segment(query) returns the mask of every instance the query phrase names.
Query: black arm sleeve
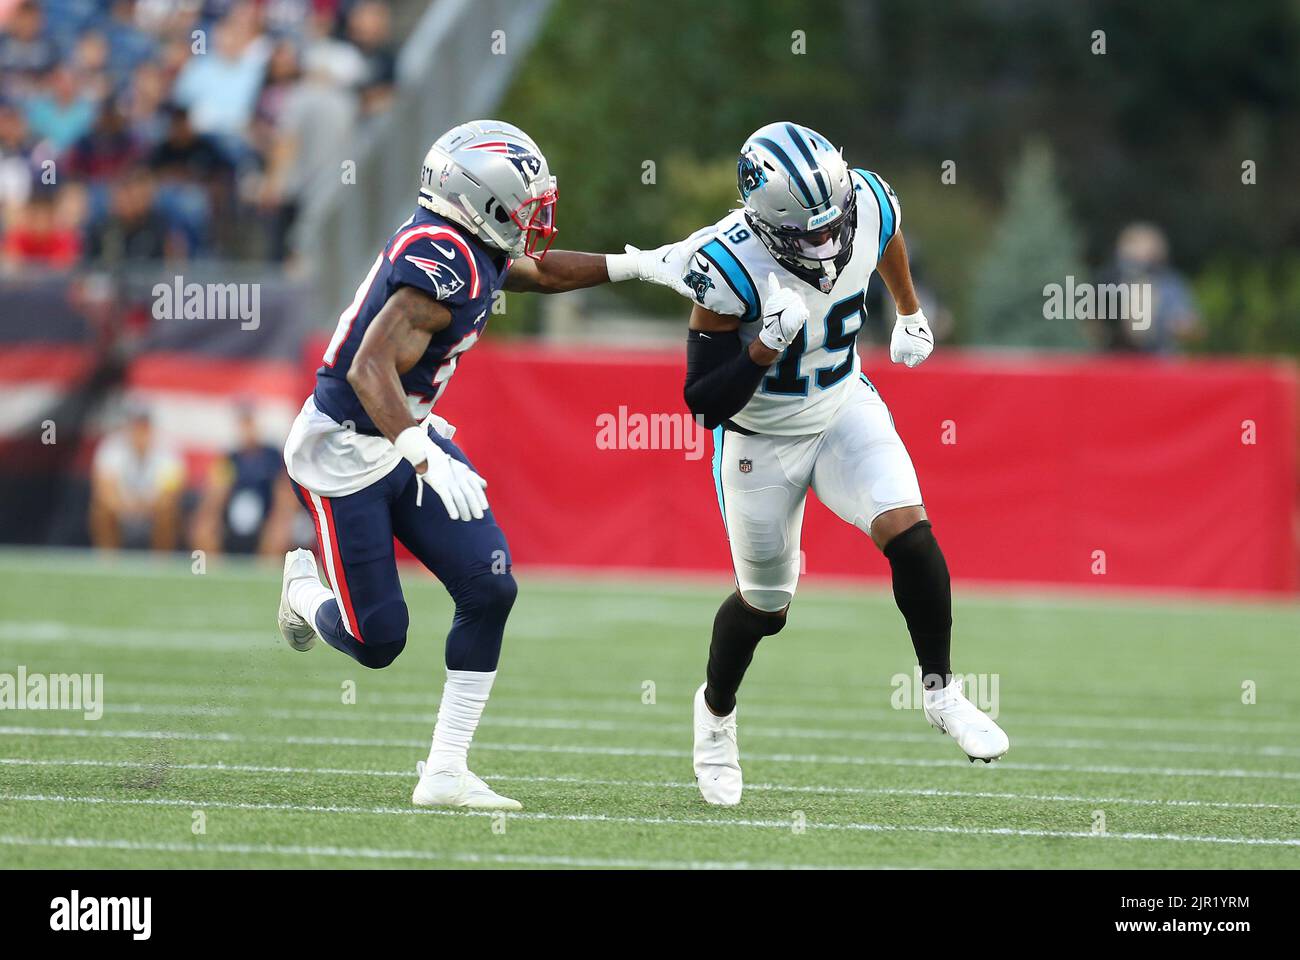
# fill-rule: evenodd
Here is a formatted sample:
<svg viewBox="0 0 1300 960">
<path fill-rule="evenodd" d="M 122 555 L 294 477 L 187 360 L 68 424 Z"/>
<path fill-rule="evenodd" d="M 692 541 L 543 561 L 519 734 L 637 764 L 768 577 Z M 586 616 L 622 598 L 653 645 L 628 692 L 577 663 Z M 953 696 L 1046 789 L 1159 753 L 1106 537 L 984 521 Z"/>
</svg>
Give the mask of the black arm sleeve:
<svg viewBox="0 0 1300 960">
<path fill-rule="evenodd" d="M 688 335 L 687 356 L 687 372 L 684 391 L 685 400 L 692 414 L 702 417 L 706 428 L 713 429 L 737 413 L 748 403 L 768 369 L 754 362 L 736 331 L 706 333 L 692 329 Z"/>
</svg>

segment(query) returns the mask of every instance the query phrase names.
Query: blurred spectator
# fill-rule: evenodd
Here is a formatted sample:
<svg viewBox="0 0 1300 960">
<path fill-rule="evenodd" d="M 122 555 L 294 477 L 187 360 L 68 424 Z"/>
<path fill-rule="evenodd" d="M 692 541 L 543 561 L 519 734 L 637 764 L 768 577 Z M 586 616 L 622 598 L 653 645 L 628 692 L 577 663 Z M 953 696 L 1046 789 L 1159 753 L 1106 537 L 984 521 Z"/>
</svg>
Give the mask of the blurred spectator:
<svg viewBox="0 0 1300 960">
<path fill-rule="evenodd" d="M 187 109 L 180 105 L 172 104 L 163 109 L 166 116 L 165 134 L 149 155 L 149 166 L 160 178 L 206 184 L 232 172 L 233 168 L 229 160 L 212 137 L 196 131 L 191 123 Z"/>
<path fill-rule="evenodd" d="M 255 119 L 258 129 L 255 140 L 263 154 L 269 146 L 269 139 L 282 111 L 285 100 L 301 78 L 298 46 L 290 41 L 281 41 L 275 46 L 268 62 L 264 84 L 260 93 L 255 112 Z"/>
<path fill-rule="evenodd" d="M 214 462 L 195 516 L 192 545 L 211 554 L 221 552 L 246 554 L 255 552 L 267 556 L 281 555 L 291 546 L 293 520 L 298 511 L 279 447 L 264 443 L 259 436 L 255 409 L 250 403 L 241 405 L 237 411 L 239 439 L 236 449 Z"/>
<path fill-rule="evenodd" d="M 176 548 L 180 514 L 180 496 L 183 484 L 183 466 L 181 460 L 156 439 L 148 412 L 140 407 L 129 410 L 126 428 L 104 438 L 95 453 L 92 468 L 89 522 L 92 544 L 101 549 L 152 547 L 158 551 Z"/>
<path fill-rule="evenodd" d="M 58 65 L 46 74 L 38 91 L 25 100 L 27 121 L 34 136 L 50 141 L 56 152 L 62 152 L 90 130 L 96 115 L 96 101 L 80 89 L 77 75 L 66 65 Z"/>
<path fill-rule="evenodd" d="M 379 0 L 361 0 L 351 10 L 347 19 L 347 38 L 357 47 L 365 61 L 365 72 L 358 87 L 363 111 L 369 116 L 386 110 L 391 106 L 396 78 L 396 51 L 391 42 L 391 17 L 389 7 Z"/>
<path fill-rule="evenodd" d="M 2 93 L 8 96 L 23 96 L 35 85 L 37 78 L 48 72 L 57 61 L 58 47 L 44 32 L 44 18 L 39 6 L 34 0 L 24 0 L 13 12 L 3 34 L 0 34 L 0 80 L 3 84 Z"/>
<path fill-rule="evenodd" d="M 1102 349 L 1113 351 L 1135 351 L 1170 354 L 1200 338 L 1203 331 L 1188 282 L 1170 263 L 1168 242 L 1163 231 L 1153 224 L 1136 222 L 1125 227 L 1118 235 L 1114 261 L 1100 274 L 1099 285 L 1114 284 L 1139 285 L 1143 302 L 1141 311 L 1130 304 L 1125 316 L 1104 316 L 1093 322 L 1095 335 Z"/>
<path fill-rule="evenodd" d="M 155 56 L 157 52 L 157 41 L 137 25 L 137 4 L 132 0 L 114 0 L 110 6 L 109 17 L 102 27 L 106 41 L 106 65 L 116 84 L 122 84 L 142 64 Z M 182 11 L 188 4 L 172 0 L 172 6 Z"/>
<path fill-rule="evenodd" d="M 224 138 L 233 155 L 237 156 L 252 117 L 270 49 L 270 40 L 258 34 L 255 14 L 240 12 L 253 9 L 250 4 L 240 4 L 213 30 L 212 47 L 202 55 L 191 57 L 179 73 L 173 93 L 175 99 L 190 110 L 191 121 L 197 130 Z"/>
<path fill-rule="evenodd" d="M 142 154 L 141 145 L 129 126 L 125 117 L 116 105 L 110 103 L 99 115 L 92 129 L 75 143 L 67 155 L 67 172 L 76 177 L 94 181 L 115 178 L 123 174 Z"/>
<path fill-rule="evenodd" d="M 0 216 L 5 216 L 10 210 L 23 204 L 29 196 L 35 173 L 31 157 L 32 144 L 24 115 L 17 107 L 10 103 L 0 101 Z"/>
<path fill-rule="evenodd" d="M 86 252 L 90 258 L 115 263 L 127 261 L 170 259 L 182 256 L 185 251 L 180 239 L 155 207 L 155 190 L 153 178 L 146 170 L 133 170 L 111 188 L 108 214 L 95 222 L 89 232 Z"/>
<path fill-rule="evenodd" d="M 110 50 L 108 42 L 103 34 L 90 29 L 81 35 L 73 52 L 70 64 L 81 90 L 85 94 L 93 101 L 98 103 L 107 101 L 114 91 L 114 82 L 108 71 Z"/>
<path fill-rule="evenodd" d="M 155 143 L 162 138 L 167 122 L 163 114 L 171 84 L 167 74 L 162 67 L 154 63 L 145 63 L 136 68 L 126 89 L 121 96 L 120 104 L 135 137 L 145 143 Z"/>
<path fill-rule="evenodd" d="M 268 164 L 259 200 L 271 217 L 269 257 L 275 261 L 284 259 L 288 249 L 288 234 L 303 196 L 317 175 L 338 176 L 339 164 L 346 155 L 353 138 L 357 114 L 357 99 L 344 85 L 340 72 L 349 69 L 329 46 L 313 45 L 304 57 L 304 78 L 286 95 L 268 155 Z"/>
<path fill-rule="evenodd" d="M 29 265 L 63 269 L 75 265 L 81 254 L 81 238 L 75 222 L 69 222 L 66 205 L 60 208 L 59 195 L 67 192 L 44 186 L 34 191 L 26 204 L 18 208 L 4 234 L 2 256 L 6 270 Z"/>
</svg>

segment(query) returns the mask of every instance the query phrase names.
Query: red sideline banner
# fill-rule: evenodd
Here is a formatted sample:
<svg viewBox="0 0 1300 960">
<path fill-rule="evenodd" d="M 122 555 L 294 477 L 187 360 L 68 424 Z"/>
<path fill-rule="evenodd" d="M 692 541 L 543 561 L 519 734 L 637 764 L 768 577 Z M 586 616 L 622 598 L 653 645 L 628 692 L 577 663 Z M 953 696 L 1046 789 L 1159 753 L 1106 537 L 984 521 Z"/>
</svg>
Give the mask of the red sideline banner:
<svg viewBox="0 0 1300 960">
<path fill-rule="evenodd" d="M 1263 362 L 1031 357 L 1005 358 L 942 352 L 914 371 L 893 365 L 879 352 L 866 356 L 863 367 L 889 406 L 918 471 L 927 507 L 957 582 L 986 581 L 1289 593 L 1300 588 L 1297 548 L 1297 377 L 1293 366 Z M 455 438 L 490 483 L 488 494 L 519 564 L 678 570 L 730 570 L 729 556 L 712 478 L 712 438 L 702 431 L 679 432 L 687 414 L 681 396 L 684 354 L 677 350 L 635 352 L 487 342 L 467 354 L 438 410 L 459 428 Z M 888 566 L 866 537 L 815 503 L 806 512 L 803 540 L 807 575 L 885 578 Z M 668 431 L 647 428 L 647 418 L 668 413 L 682 417 L 654 423 Z M 644 449 L 668 441 L 675 449 Z"/>
</svg>

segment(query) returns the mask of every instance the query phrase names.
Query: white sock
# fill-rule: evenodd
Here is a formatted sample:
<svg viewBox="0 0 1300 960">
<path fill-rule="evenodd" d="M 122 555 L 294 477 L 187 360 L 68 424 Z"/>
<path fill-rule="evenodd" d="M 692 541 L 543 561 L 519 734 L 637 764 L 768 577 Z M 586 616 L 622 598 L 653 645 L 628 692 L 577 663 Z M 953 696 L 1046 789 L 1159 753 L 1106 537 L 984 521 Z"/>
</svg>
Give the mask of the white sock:
<svg viewBox="0 0 1300 960">
<path fill-rule="evenodd" d="M 325 602 L 333 598 L 332 591 L 313 578 L 303 577 L 290 582 L 287 592 L 288 603 L 292 610 L 302 616 L 313 629 L 317 629 L 316 622 L 316 613 Z"/>
<path fill-rule="evenodd" d="M 461 772 L 467 769 L 467 753 L 495 678 L 496 672 L 448 670 L 425 772 L 453 771 Z"/>
</svg>

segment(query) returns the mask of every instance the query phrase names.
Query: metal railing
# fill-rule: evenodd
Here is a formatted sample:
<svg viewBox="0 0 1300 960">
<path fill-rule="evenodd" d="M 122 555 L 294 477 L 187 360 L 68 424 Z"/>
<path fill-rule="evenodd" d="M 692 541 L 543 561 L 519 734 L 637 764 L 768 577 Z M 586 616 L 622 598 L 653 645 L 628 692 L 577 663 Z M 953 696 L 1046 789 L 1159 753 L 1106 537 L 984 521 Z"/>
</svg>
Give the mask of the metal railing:
<svg viewBox="0 0 1300 960">
<path fill-rule="evenodd" d="M 382 242 L 414 208 L 421 160 L 434 137 L 457 123 L 486 115 L 496 106 L 539 29 L 550 0 L 434 0 L 403 45 L 398 64 L 398 90 L 393 108 L 359 133 L 355 157 L 355 184 L 338 182 L 330 192 L 312 194 L 304 204 L 295 227 L 295 247 L 314 280 L 322 321 L 331 320 L 352 299 L 355 287 Z"/>
</svg>

